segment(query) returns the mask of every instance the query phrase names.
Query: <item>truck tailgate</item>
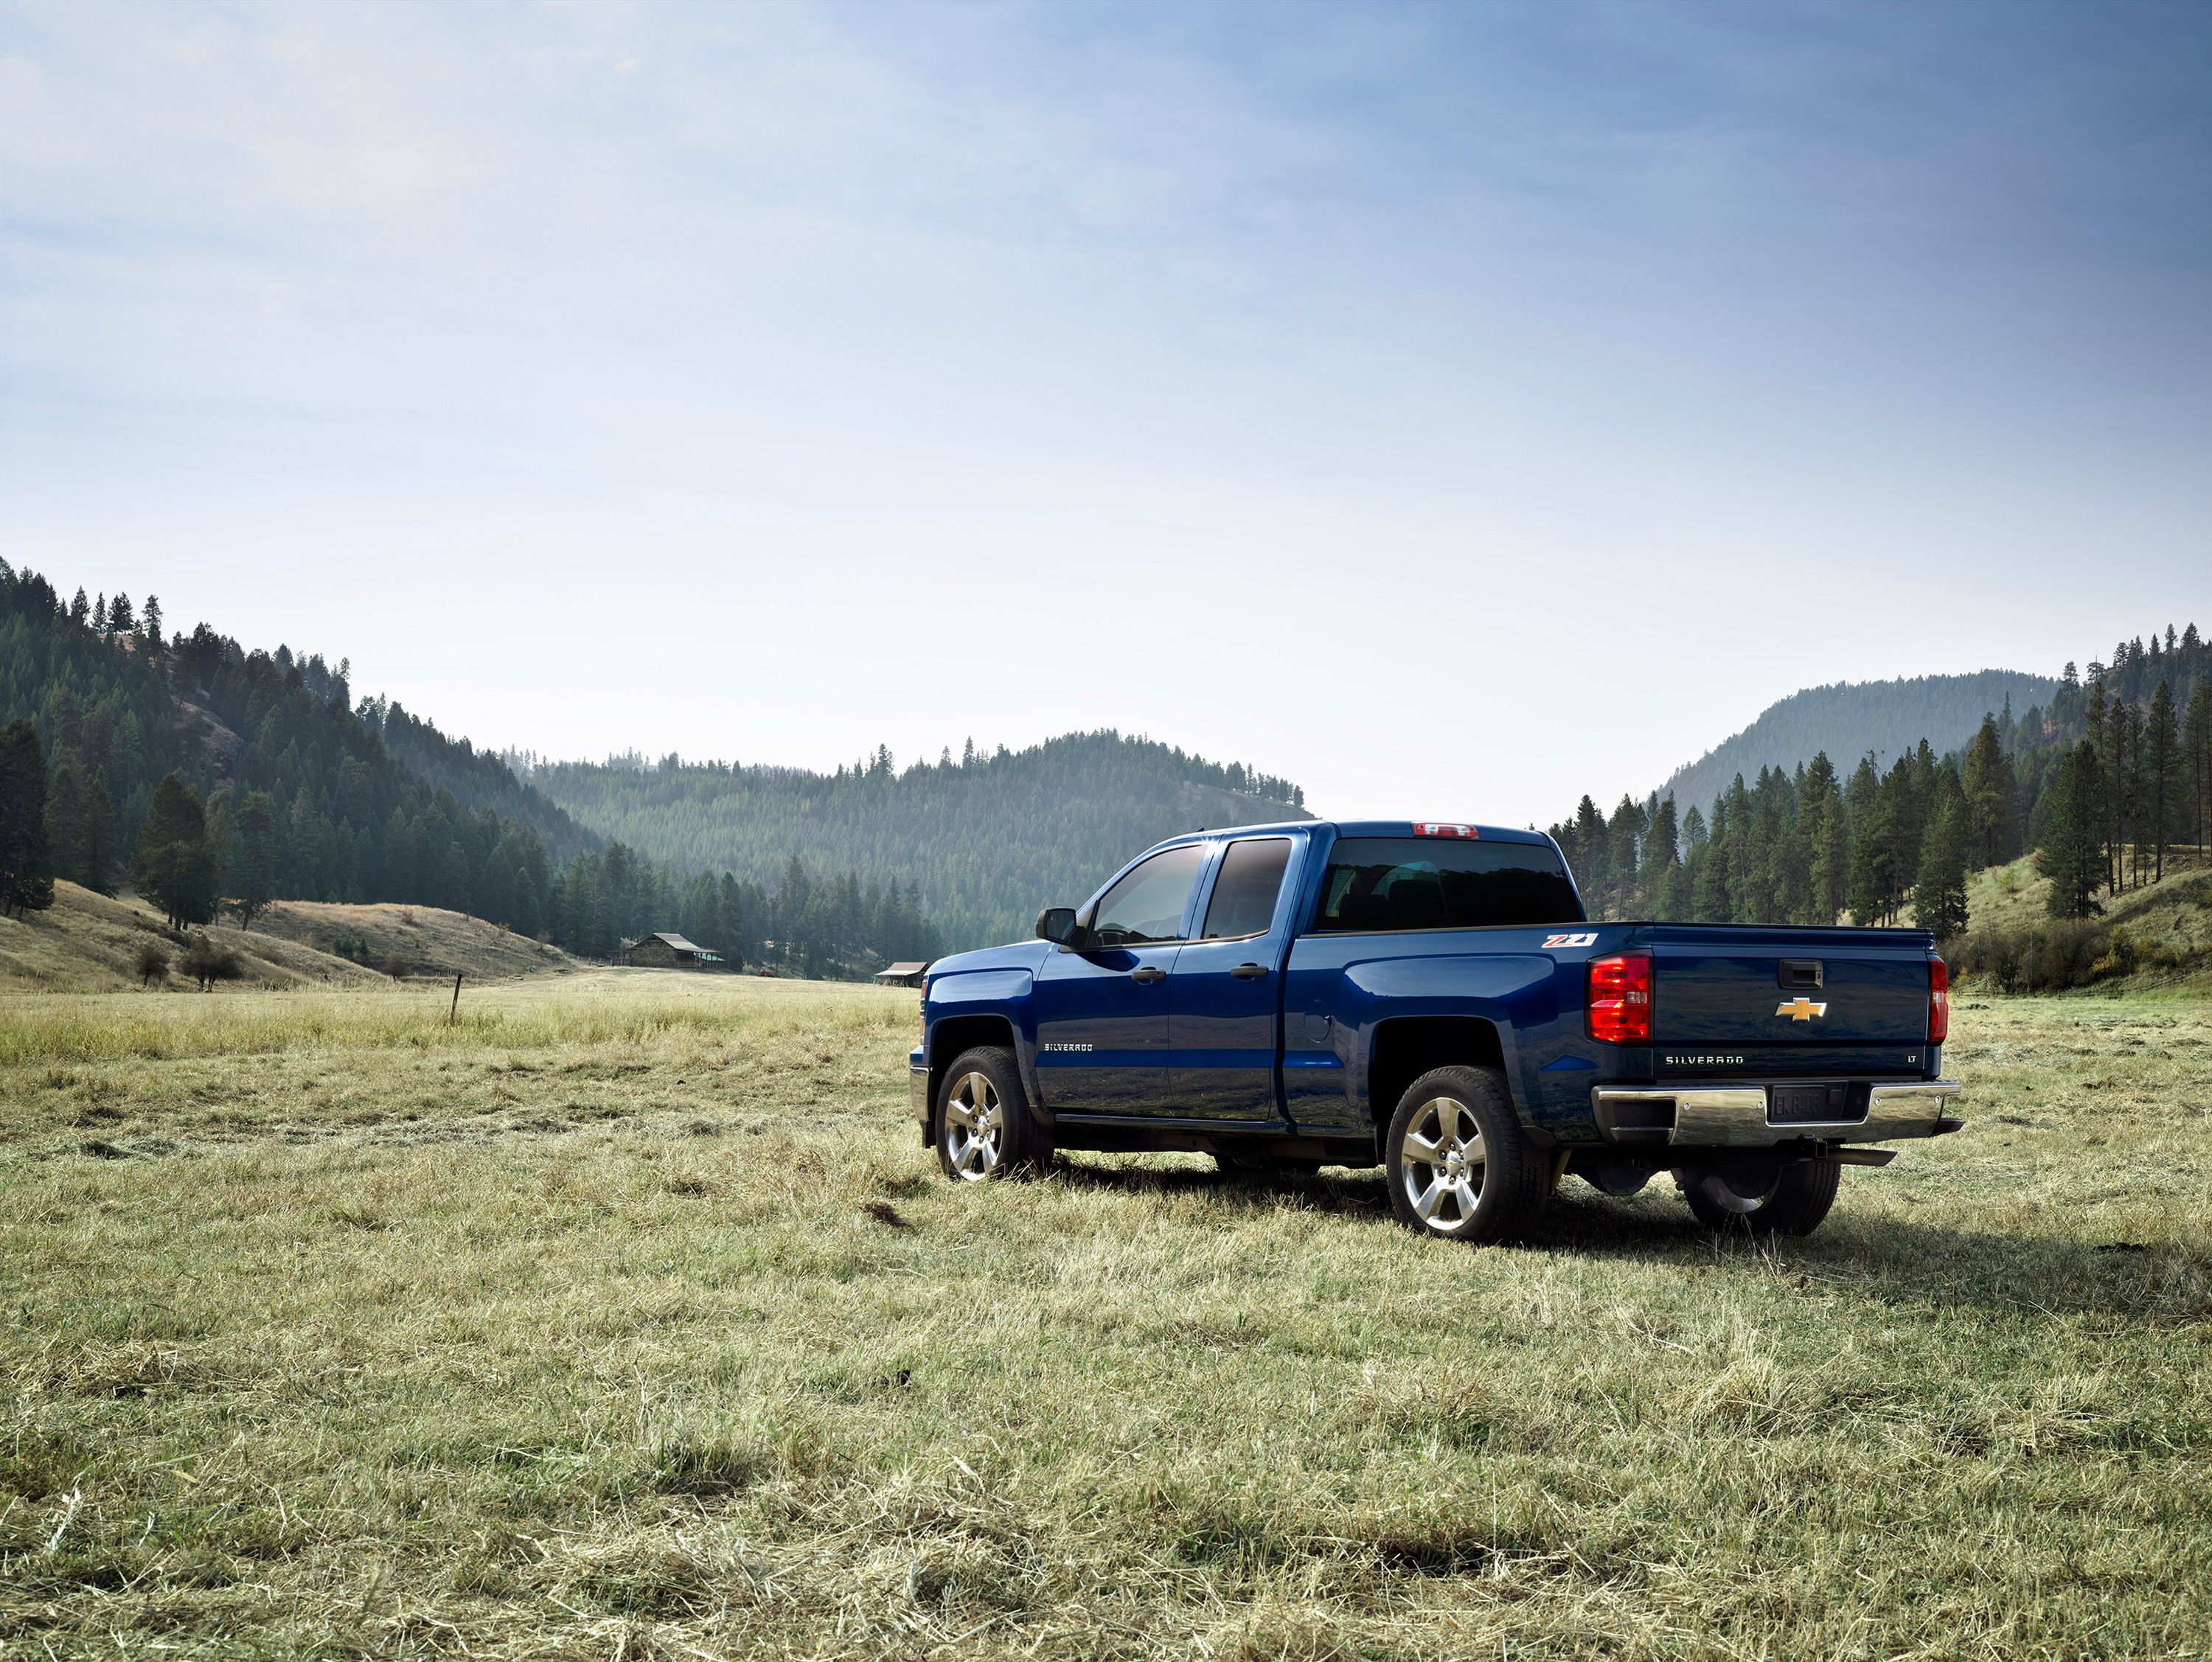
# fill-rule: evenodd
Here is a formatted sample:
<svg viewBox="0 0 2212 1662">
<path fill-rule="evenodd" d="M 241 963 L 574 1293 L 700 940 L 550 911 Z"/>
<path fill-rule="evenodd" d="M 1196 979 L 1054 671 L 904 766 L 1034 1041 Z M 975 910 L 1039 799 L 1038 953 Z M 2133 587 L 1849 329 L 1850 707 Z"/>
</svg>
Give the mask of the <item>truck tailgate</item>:
<svg viewBox="0 0 2212 1662">
<path fill-rule="evenodd" d="M 1652 929 L 1654 1041 L 1659 1044 L 1836 1046 L 1922 1044 L 1928 1032 L 1929 942 L 1917 933 L 1677 925 Z"/>
</svg>

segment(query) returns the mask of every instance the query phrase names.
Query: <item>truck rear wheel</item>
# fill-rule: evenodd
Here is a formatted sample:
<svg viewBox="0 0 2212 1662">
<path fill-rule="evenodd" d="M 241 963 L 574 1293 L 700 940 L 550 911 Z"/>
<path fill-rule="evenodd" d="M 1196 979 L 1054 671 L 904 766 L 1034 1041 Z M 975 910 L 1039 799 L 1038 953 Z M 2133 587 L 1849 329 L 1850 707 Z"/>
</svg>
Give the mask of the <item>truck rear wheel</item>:
<svg viewBox="0 0 2212 1662">
<path fill-rule="evenodd" d="M 1701 1223 L 1717 1232 L 1741 1226 L 1755 1234 L 1781 1233 L 1802 1237 L 1813 1232 L 1826 1216 L 1837 1196 L 1842 1165 L 1834 1160 L 1804 1160 L 1765 1166 L 1751 1166 L 1719 1171 L 1692 1167 L 1676 1170 L 1674 1178 L 1691 1209 Z"/>
<path fill-rule="evenodd" d="M 1385 1163 L 1392 1208 L 1400 1221 L 1419 1233 L 1471 1242 L 1492 1242 L 1517 1237 L 1533 1225 L 1551 1190 L 1551 1170 L 1530 1146 L 1515 1112 L 1504 1076 L 1496 1069 L 1458 1065 L 1433 1070 L 1416 1080 L 1401 1098 L 1386 1135 Z"/>
<path fill-rule="evenodd" d="M 1031 1117 L 1015 1054 L 1008 1048 L 985 1046 L 963 1052 L 946 1070 L 938 1100 L 935 1142 L 943 1172 L 955 1182 L 982 1181 L 1012 1174 L 1029 1175 L 1049 1165 L 1053 1154 L 1049 1135 Z"/>
</svg>

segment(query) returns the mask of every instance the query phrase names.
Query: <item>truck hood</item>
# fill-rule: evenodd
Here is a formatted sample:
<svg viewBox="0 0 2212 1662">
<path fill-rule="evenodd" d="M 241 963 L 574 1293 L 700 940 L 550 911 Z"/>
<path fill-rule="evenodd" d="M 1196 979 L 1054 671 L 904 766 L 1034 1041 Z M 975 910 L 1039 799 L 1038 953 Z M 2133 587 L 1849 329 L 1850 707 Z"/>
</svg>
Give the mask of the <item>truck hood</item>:
<svg viewBox="0 0 2212 1662">
<path fill-rule="evenodd" d="M 1054 950 L 1049 942 L 1032 941 L 979 949 L 941 958 L 930 964 L 927 978 L 933 983 L 943 975 L 1009 969 L 1034 972 L 1042 964 L 1045 955 Z"/>
</svg>

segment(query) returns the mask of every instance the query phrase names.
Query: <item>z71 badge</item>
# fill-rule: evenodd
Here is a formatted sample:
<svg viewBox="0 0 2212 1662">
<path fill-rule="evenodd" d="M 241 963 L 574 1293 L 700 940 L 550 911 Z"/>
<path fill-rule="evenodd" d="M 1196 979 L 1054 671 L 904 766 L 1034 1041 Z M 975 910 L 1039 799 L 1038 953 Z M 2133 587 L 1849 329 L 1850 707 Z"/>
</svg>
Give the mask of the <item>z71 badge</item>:
<svg viewBox="0 0 2212 1662">
<path fill-rule="evenodd" d="M 1545 950 L 1595 946 L 1597 937 L 1595 932 L 1590 933 L 1554 934 L 1546 938 L 1541 946 Z"/>
</svg>

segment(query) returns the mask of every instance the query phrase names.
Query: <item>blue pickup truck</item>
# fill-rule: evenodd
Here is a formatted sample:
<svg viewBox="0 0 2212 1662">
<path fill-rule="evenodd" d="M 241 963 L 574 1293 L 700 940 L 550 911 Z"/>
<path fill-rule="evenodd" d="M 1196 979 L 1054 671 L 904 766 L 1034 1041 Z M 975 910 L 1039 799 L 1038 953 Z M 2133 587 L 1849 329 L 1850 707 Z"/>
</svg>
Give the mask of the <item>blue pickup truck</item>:
<svg viewBox="0 0 2212 1662">
<path fill-rule="evenodd" d="M 948 957 L 930 966 L 909 1072 L 914 1113 L 948 1178 L 964 1182 L 1040 1170 L 1058 1149 L 1199 1151 L 1244 1172 L 1383 1166 L 1395 1213 L 1416 1231 L 1479 1242 L 1524 1235 L 1563 1174 L 1625 1197 L 1667 1170 L 1705 1223 L 1802 1234 L 1816 1227 L 1833 1202 L 1842 1166 L 1885 1164 L 1895 1152 L 1870 1145 L 1954 1132 L 1955 1083 L 1942 1078 L 1948 979 L 1930 934 L 1910 929 L 1590 922 L 1559 849 L 1542 833 L 1458 823 L 1379 821 L 1256 825 L 1176 837 L 1145 852 L 1115 874 L 1084 907 L 1046 910 L 1030 941 Z"/>
</svg>

